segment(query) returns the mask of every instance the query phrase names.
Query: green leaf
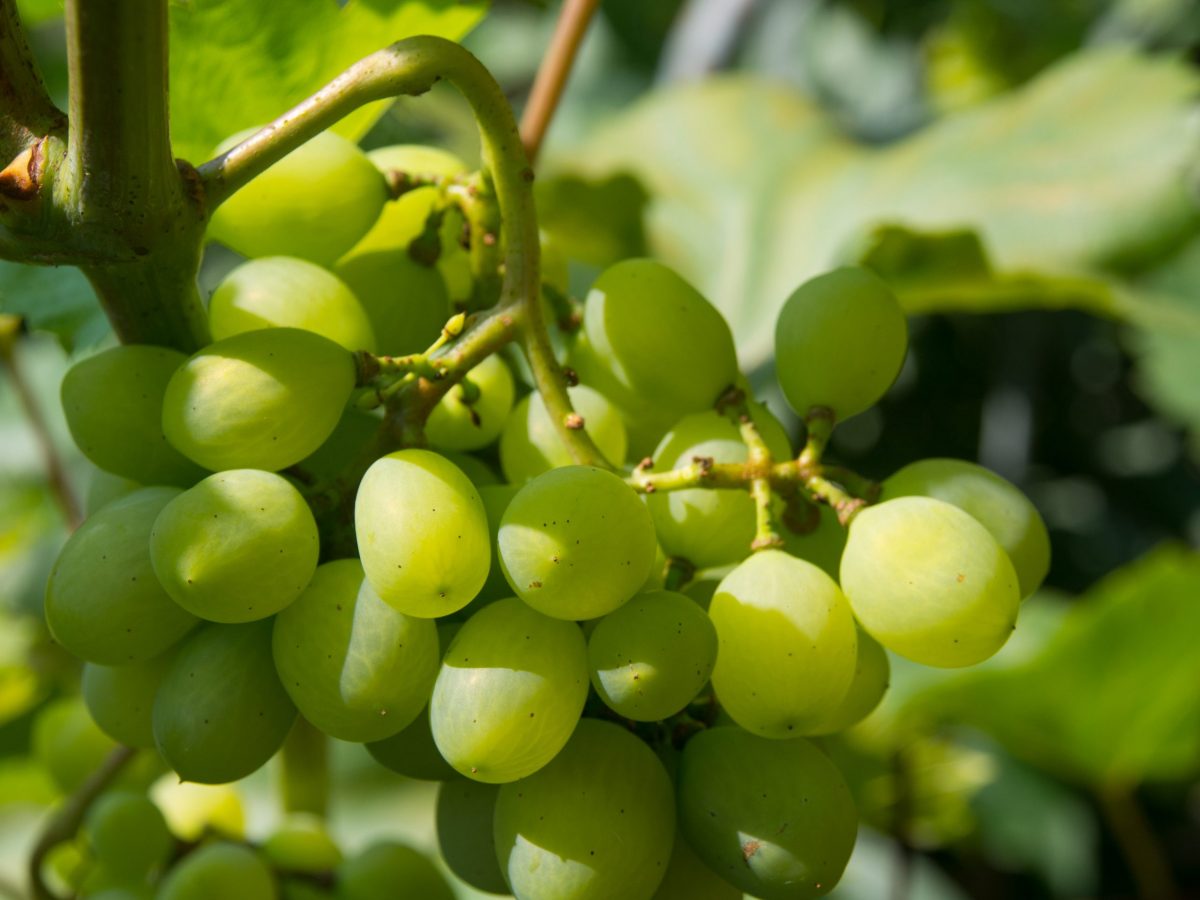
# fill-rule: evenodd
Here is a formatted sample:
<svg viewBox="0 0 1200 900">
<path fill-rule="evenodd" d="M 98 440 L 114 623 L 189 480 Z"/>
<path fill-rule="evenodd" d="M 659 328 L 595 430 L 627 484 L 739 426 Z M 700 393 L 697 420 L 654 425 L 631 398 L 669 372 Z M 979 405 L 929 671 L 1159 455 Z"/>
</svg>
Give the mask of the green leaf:
<svg viewBox="0 0 1200 900">
<path fill-rule="evenodd" d="M 0 312 L 21 315 L 31 329 L 48 331 L 57 335 L 68 349 L 77 345 L 85 347 L 98 343 L 109 331 L 108 323 L 89 283 L 79 270 L 73 267 L 46 267 L 0 261 Z"/>
</svg>

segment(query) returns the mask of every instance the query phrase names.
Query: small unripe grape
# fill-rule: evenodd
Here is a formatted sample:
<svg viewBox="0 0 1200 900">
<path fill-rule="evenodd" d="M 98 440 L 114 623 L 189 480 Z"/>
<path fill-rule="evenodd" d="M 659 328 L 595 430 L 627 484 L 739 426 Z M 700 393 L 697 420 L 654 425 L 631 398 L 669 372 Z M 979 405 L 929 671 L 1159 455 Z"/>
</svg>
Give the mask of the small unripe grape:
<svg viewBox="0 0 1200 900">
<path fill-rule="evenodd" d="M 113 739 L 127 746 L 141 748 L 153 747 L 152 712 L 154 698 L 173 658 L 173 653 L 169 650 L 145 662 L 116 666 L 106 666 L 89 663 L 84 664 L 82 679 L 82 693 L 89 712 L 99 727 Z"/>
<path fill-rule="evenodd" d="M 505 424 L 500 445 L 500 460 L 506 478 L 513 483 L 521 483 L 554 468 L 573 465 L 574 461 L 553 423 L 540 394 L 534 391 L 517 403 Z M 581 385 L 567 389 L 574 410 L 583 418 L 589 435 L 609 462 L 618 467 L 625 463 L 627 445 L 625 428 L 616 407 L 602 395 L 588 387 Z"/>
<path fill-rule="evenodd" d="M 278 893 L 274 877 L 269 867 L 254 851 L 244 845 L 220 842 L 206 845 L 189 854 L 170 870 L 159 888 L 158 900 L 214 900 L 218 898 L 237 898 L 241 900 L 276 900 Z"/>
<path fill-rule="evenodd" d="M 140 880 L 165 861 L 173 848 L 174 842 L 162 813 L 144 794 L 118 790 L 103 793 L 88 810 L 83 823 L 83 832 L 96 857 L 109 871 L 131 880 Z"/>
<path fill-rule="evenodd" d="M 453 451 L 467 451 L 480 449 L 490 444 L 500 435 L 513 404 L 515 387 L 511 373 L 500 356 L 494 355 L 487 358 L 468 373 L 469 387 L 479 395 L 468 400 L 467 386 L 457 385 L 451 388 L 432 411 L 426 423 L 426 434 L 431 446 Z"/>
<path fill-rule="evenodd" d="M 280 826 L 262 845 L 263 856 L 275 868 L 289 872 L 326 872 L 335 869 L 342 860 L 342 854 L 319 816 L 302 813 L 290 813 Z"/>
<path fill-rule="evenodd" d="M 381 842 L 344 861 L 337 871 L 336 879 L 339 900 L 454 900 L 454 893 L 430 860 L 412 848 L 393 842 Z"/>
</svg>

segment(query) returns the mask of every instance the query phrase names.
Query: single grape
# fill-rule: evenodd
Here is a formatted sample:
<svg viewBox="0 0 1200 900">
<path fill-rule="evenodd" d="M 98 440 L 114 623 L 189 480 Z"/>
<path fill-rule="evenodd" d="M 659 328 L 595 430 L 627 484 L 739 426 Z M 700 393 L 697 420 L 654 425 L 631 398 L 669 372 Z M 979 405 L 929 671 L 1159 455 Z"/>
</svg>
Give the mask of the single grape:
<svg viewBox="0 0 1200 900">
<path fill-rule="evenodd" d="M 274 659 L 282 683 L 303 716 L 327 734 L 342 740 L 363 742 L 383 739 L 400 731 L 414 721 L 430 697 L 440 658 L 435 622 L 404 615 L 380 599 L 365 578 L 362 565 L 355 559 L 343 559 L 320 565 L 307 590 L 275 619 L 273 638 Z"/>
<path fill-rule="evenodd" d="M 613 473 L 591 466 L 570 466 L 548 471 L 526 484 L 510 503 L 503 516 L 497 540 L 503 572 L 520 598 L 542 613 L 564 619 L 590 619 L 610 612 L 629 600 L 647 579 L 655 558 L 656 542 L 650 515 L 634 491 Z"/>
<path fill-rule="evenodd" d="M 789 554 L 812 563 L 820 568 L 834 579 L 838 578 L 841 558 L 847 539 L 847 529 L 838 520 L 837 512 L 829 505 L 804 503 L 800 508 L 801 521 L 792 523 L 785 513 L 782 533 L 784 548 Z"/>
<path fill-rule="evenodd" d="M 658 721 L 679 712 L 699 693 L 711 675 L 717 654 L 717 634 L 710 619 L 690 598 L 672 591 L 657 590 L 639 594 L 626 604 L 603 618 L 589 637 L 588 647 L 591 681 L 600 698 L 621 716 L 638 721 Z"/>
<path fill-rule="evenodd" d="M 652 900 L 743 900 L 743 892 L 720 877 L 701 861 L 682 836 L 676 832 L 672 853 L 665 877 L 654 895 Z"/>
<path fill-rule="evenodd" d="M 476 596 L 486 579 L 490 558 L 487 517 L 478 492 L 463 472 L 435 452 L 408 448 L 388 455 L 374 462 L 359 484 L 355 509 L 355 526 L 359 551 L 368 580 L 381 597 L 401 613 L 423 617 L 443 616 L 462 608 Z"/>
<path fill-rule="evenodd" d="M 900 497 L 862 510 L 852 521 L 841 565 L 841 584 L 860 624 L 885 647 L 916 662 L 939 667 L 971 666 L 991 656 L 1005 643 L 1015 626 L 1020 599 L 1017 575 L 1006 553 L 982 524 L 963 510 L 944 501 L 923 497 Z"/>
<path fill-rule="evenodd" d="M 150 660 L 175 643 L 197 623 L 196 618 L 173 602 L 157 579 L 150 561 L 149 540 L 153 524 L 160 511 L 181 492 L 177 488 L 155 487 L 142 489 L 105 506 L 90 518 L 68 539 L 50 573 L 45 594 L 45 617 L 52 636 L 68 651 L 84 660 L 105 665 L 120 665 Z"/>
<path fill-rule="evenodd" d="M 689 582 L 682 588 L 682 592 L 702 609 L 707 612 L 711 604 L 712 599 L 720 583 L 720 579 L 706 576 Z"/>
<path fill-rule="evenodd" d="M 767 550 L 754 554 L 720 582 L 708 611 L 720 641 L 712 682 L 721 705 L 740 726 L 756 734 L 777 739 L 807 734 L 837 708 L 853 681 L 856 658 L 855 622 L 849 605 L 835 581 L 815 566 L 778 550 Z"/>
<path fill-rule="evenodd" d="M 393 842 L 380 842 L 369 847 L 359 854 L 344 861 L 337 871 L 336 881 L 338 900 L 454 900 L 455 894 L 430 860 L 412 848 Z"/>
<path fill-rule="evenodd" d="M 586 645 L 577 624 L 544 616 L 512 597 L 484 607 L 462 626 L 445 655 L 430 702 L 430 721 L 434 740 L 443 757 L 460 773 L 486 783 L 502 783 L 527 777 L 551 760 L 568 740 L 582 712 L 588 689 Z"/>
<path fill-rule="evenodd" d="M 140 489 L 144 486 L 133 480 L 95 468 L 92 472 L 89 480 L 84 502 L 85 517 L 89 517 L 110 502 L 120 499 Z"/>
<path fill-rule="evenodd" d="M 442 756 L 438 750 L 432 734 L 428 704 L 414 722 L 398 733 L 382 740 L 366 744 L 366 749 L 375 760 L 387 769 L 410 778 L 429 781 L 445 781 L 462 777 Z"/>
<path fill-rule="evenodd" d="M 294 464 L 315 451 L 332 434 L 355 385 L 356 373 L 353 355 L 337 344 L 311 332 L 292 328 L 271 328 L 241 334 L 213 343 L 193 356 L 172 376 L 163 400 L 162 421 L 168 440 L 185 455 L 213 470 L 256 468 L 275 471 Z"/>
<path fill-rule="evenodd" d="M 763 900 L 802 900 L 826 895 L 837 884 L 851 855 L 857 832 L 857 815 L 852 796 L 840 772 L 822 752 L 805 739 L 768 740 L 735 727 L 716 727 L 694 736 L 684 748 L 677 783 L 679 821 L 684 836 L 703 862 L 736 887 Z"/>
<path fill-rule="evenodd" d="M 163 813 L 172 833 L 185 841 L 196 842 L 203 836 L 217 835 L 235 839 L 241 838 L 245 831 L 245 812 L 240 794 L 234 787 L 227 785 L 210 785 L 181 781 L 176 774 L 171 773 L 158 780 L 150 789 L 151 798 Z"/>
<path fill-rule="evenodd" d="M 380 431 L 382 424 L 382 417 L 350 405 L 344 409 L 338 423 L 331 434 L 314 452 L 297 463 L 295 468 L 307 474 L 312 482 L 332 481 L 365 456 L 370 443 Z"/>
<path fill-rule="evenodd" d="M 215 900 L 219 898 L 236 898 L 240 900 L 276 900 L 278 891 L 274 876 L 267 864 L 252 850 L 244 845 L 221 842 L 204 845 L 186 856 L 168 872 L 158 891 L 157 900 Z"/>
<path fill-rule="evenodd" d="M 467 451 L 480 449 L 492 443 L 500 434 L 513 405 L 515 387 L 511 373 L 501 357 L 494 355 L 487 358 L 467 374 L 468 385 L 456 385 L 441 399 L 428 418 L 426 425 L 426 434 L 432 446 L 453 451 Z M 466 392 L 468 387 L 478 395 L 473 397 Z"/>
<path fill-rule="evenodd" d="M 76 790 L 108 756 L 117 747 L 116 743 L 99 729 L 90 717 L 79 697 L 64 697 L 48 705 L 38 712 L 32 727 L 31 745 L 34 756 L 48 773 L 55 784 L 66 794 Z"/>
<path fill-rule="evenodd" d="M 449 451 L 442 451 L 442 455 L 460 469 L 478 489 L 501 484 L 502 480 L 489 463 L 472 454 Z"/>
<path fill-rule="evenodd" d="M 83 833 L 95 856 L 109 871 L 129 880 L 140 880 L 166 861 L 174 846 L 174 841 L 161 811 L 144 794 L 125 790 L 114 790 L 102 794 L 87 811 L 83 823 Z"/>
<path fill-rule="evenodd" d="M 84 456 L 109 473 L 146 484 L 189 485 L 203 477 L 204 471 L 169 443 L 164 433 L 162 418 L 163 398 L 172 376 L 186 361 L 186 357 L 174 350 L 155 346 L 125 345 L 112 348 L 78 362 L 64 376 L 61 389 L 62 408 L 72 437 Z"/>
<path fill-rule="evenodd" d="M 544 768 L 520 782 L 500 787 L 494 822 L 496 853 L 517 900 L 587 900 L 606 898 L 649 900 L 666 873 L 676 824 L 671 780 L 653 751 L 631 733 L 613 724 L 584 718 L 560 754 Z"/>
<path fill-rule="evenodd" d="M 238 780 L 262 766 L 281 746 L 296 717 L 296 710 L 278 678 L 271 655 L 271 621 L 264 620 L 240 625 L 205 625 L 183 643 L 158 692 L 153 709 L 153 729 L 159 752 L 183 780 L 213 784 Z"/>
<path fill-rule="evenodd" d="M 499 786 L 461 779 L 441 784 L 439 788 L 436 807 L 436 825 L 441 855 L 450 871 L 473 888 L 490 893 L 508 894 L 509 890 L 497 861 L 493 827 L 494 813 Z"/>
<path fill-rule="evenodd" d="M 857 632 L 857 654 L 854 678 L 849 689 L 836 709 L 809 733 L 816 735 L 833 734 L 847 729 L 866 718 L 880 703 L 889 685 L 890 677 L 890 664 L 884 648 L 866 632 L 859 628 Z"/>
<path fill-rule="evenodd" d="M 396 144 L 377 148 L 368 152 L 367 157 L 378 170 L 386 176 L 394 172 L 401 173 L 411 176 L 429 176 L 448 178 L 466 174 L 468 170 L 466 164 L 455 155 L 443 149 L 431 146 L 414 144 Z M 413 192 L 409 192 L 401 195 L 396 202 L 400 203 Z"/>
<path fill-rule="evenodd" d="M 788 403 L 801 417 L 816 405 L 830 408 L 840 422 L 873 406 L 892 384 L 899 372 L 907 350 L 907 324 L 903 310 L 887 285 L 867 269 L 848 267 L 834 270 L 805 282 L 788 298 L 780 312 L 775 329 L 776 374 Z"/>
<path fill-rule="evenodd" d="M 305 813 L 290 813 L 276 830 L 262 845 L 262 853 L 266 861 L 276 869 L 288 872 L 320 873 L 335 870 L 342 860 L 342 853 L 328 831 L 321 817 Z"/>
<path fill-rule="evenodd" d="M 517 403 L 505 424 L 500 443 L 500 462 L 506 478 L 512 483 L 522 483 L 554 468 L 573 465 L 574 460 L 559 435 L 540 395 L 534 391 Z M 626 455 L 626 436 L 619 412 L 605 397 L 588 387 L 581 385 L 567 390 L 574 409 L 584 420 L 588 433 L 609 462 L 618 467 L 624 464 Z"/>
<path fill-rule="evenodd" d="M 86 662 L 82 675 L 82 694 L 90 714 L 99 727 L 114 740 L 129 747 L 148 748 L 155 746 L 152 728 L 152 711 L 155 694 L 173 659 L 173 653 L 169 651 L 144 662 L 120 666 L 106 666 Z"/>
</svg>

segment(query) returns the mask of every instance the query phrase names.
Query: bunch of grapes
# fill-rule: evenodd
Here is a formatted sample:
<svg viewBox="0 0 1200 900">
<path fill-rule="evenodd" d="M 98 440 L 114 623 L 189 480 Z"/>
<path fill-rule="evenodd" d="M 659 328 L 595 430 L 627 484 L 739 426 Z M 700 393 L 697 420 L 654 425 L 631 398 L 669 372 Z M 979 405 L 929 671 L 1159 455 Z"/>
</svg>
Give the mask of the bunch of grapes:
<svg viewBox="0 0 1200 900">
<path fill-rule="evenodd" d="M 897 376 L 908 346 L 905 317 L 888 287 L 864 269 L 842 268 L 804 283 L 783 306 L 776 329 L 776 369 L 786 400 L 808 426 L 797 446 L 772 411 L 748 397 L 729 328 L 718 311 L 679 275 L 653 260 L 626 260 L 601 273 L 582 305 L 571 306 L 561 259 L 544 245 L 546 305 L 563 310 L 558 377 L 574 411 L 561 423 L 516 355 L 487 354 L 465 373 L 437 369 L 438 351 L 468 341 L 489 297 L 454 201 L 473 180 L 459 161 L 431 148 L 392 147 L 369 154 L 327 133 L 286 157 L 217 211 L 209 233 L 246 257 L 210 297 L 211 343 L 190 357 L 164 347 L 120 345 L 77 363 L 62 384 L 65 415 L 80 450 L 101 469 L 89 517 L 65 545 L 48 581 L 45 618 L 56 641 L 83 661 L 86 710 L 102 732 L 126 747 L 153 750 L 183 781 L 220 785 L 249 775 L 277 754 L 299 718 L 334 739 L 362 743 L 379 763 L 408 777 L 441 781 L 436 823 L 445 866 L 477 888 L 529 900 L 821 896 L 837 883 L 853 848 L 857 818 L 850 790 L 819 742 L 865 718 L 888 688 L 888 651 L 930 666 L 971 666 L 999 650 L 1049 565 L 1046 531 L 1032 505 L 1012 485 L 970 462 L 925 459 L 876 484 L 823 459 L 831 428 L 875 403 Z M 374 898 L 449 896 L 432 863 L 404 846 L 382 844 L 346 862 L 318 823 L 293 821 L 263 846 L 171 834 L 157 806 L 125 787 L 95 804 L 84 833 L 94 865 L 79 889 L 96 896 L 235 897 Z M 414 429 L 391 402 L 401 389 L 438 391 Z M 582 464 L 571 434 L 588 435 L 598 455 Z"/>
</svg>

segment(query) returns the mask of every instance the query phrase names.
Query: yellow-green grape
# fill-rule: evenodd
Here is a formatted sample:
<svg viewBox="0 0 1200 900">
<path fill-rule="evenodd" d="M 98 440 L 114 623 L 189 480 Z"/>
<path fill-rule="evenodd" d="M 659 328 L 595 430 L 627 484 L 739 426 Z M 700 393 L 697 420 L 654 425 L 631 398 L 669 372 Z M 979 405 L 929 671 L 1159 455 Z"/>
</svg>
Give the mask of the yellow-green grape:
<svg viewBox="0 0 1200 900">
<path fill-rule="evenodd" d="M 444 456 L 464 473 L 478 489 L 488 486 L 498 485 L 502 483 L 502 479 L 487 462 L 472 454 L 449 451 L 441 451 Z"/>
<path fill-rule="evenodd" d="M 433 739 L 428 705 L 426 706 L 414 722 L 398 733 L 388 738 L 365 745 L 371 756 L 385 768 L 409 778 L 428 781 L 443 781 L 462 778 L 457 772 L 441 755 Z"/>
<path fill-rule="evenodd" d="M 229 623 L 252 621 L 271 616 L 288 606 L 302 593 L 317 567 L 318 531 L 312 512 L 297 490 L 280 475 L 253 469 L 239 469 L 214 474 L 169 502 L 156 519 L 150 538 L 151 561 L 160 582 L 175 602 L 192 614 L 210 621 Z"/>
<path fill-rule="evenodd" d="M 129 880 L 140 880 L 166 861 L 174 846 L 174 840 L 158 807 L 142 793 L 122 790 L 103 793 L 87 811 L 83 823 L 83 833 L 95 857 L 109 871 Z"/>
<path fill-rule="evenodd" d="M 73 439 L 85 456 L 104 471 L 146 484 L 190 485 L 203 476 L 205 472 L 168 442 L 162 423 L 163 398 L 172 377 L 187 360 L 182 353 L 162 347 L 124 344 L 79 361 L 65 374 L 61 389 L 62 407 Z"/>
<path fill-rule="evenodd" d="M 1005 643 L 1015 626 L 1020 599 L 1017 575 L 1006 553 L 982 524 L 960 508 L 940 500 L 923 497 L 901 497 L 861 510 L 852 522 L 841 565 L 841 584 L 860 624 L 885 647 L 916 662 L 938 667 L 958 667 L 976 664 L 994 654 Z"/>
<path fill-rule="evenodd" d="M 426 423 L 426 436 L 432 446 L 453 451 L 467 451 L 480 449 L 492 443 L 501 434 L 513 405 L 515 388 L 512 374 L 500 356 L 494 355 L 487 358 L 468 373 L 467 384 L 453 386 L 432 411 Z"/>
<path fill-rule="evenodd" d="M 867 269 L 848 267 L 835 270 L 805 282 L 788 298 L 780 312 L 775 331 L 775 358 L 777 377 L 789 404 L 801 417 L 816 405 L 831 408 L 839 422 L 875 405 L 898 375 L 907 350 L 907 325 L 903 310 L 887 285 Z"/>
<path fill-rule="evenodd" d="M 130 747 L 143 748 L 153 747 L 152 711 L 155 694 L 173 658 L 173 654 L 169 650 L 157 657 L 140 663 L 118 666 L 105 666 L 89 663 L 84 664 L 82 676 L 82 694 L 90 714 L 101 730 L 118 742 Z"/>
<path fill-rule="evenodd" d="M 708 611 L 713 597 L 720 584 L 720 579 L 713 577 L 705 577 L 691 581 L 682 588 L 682 592 L 696 603 L 703 610 Z"/>
<path fill-rule="evenodd" d="M 666 875 L 651 900 L 743 900 L 743 891 L 724 880 L 703 863 L 681 835 L 677 832 Z"/>
<path fill-rule="evenodd" d="M 274 876 L 265 862 L 252 850 L 244 845 L 219 842 L 204 845 L 186 856 L 168 872 L 159 889 L 156 900 L 215 900 L 219 898 L 236 898 L 240 900 L 276 900 L 278 892 Z"/>
<path fill-rule="evenodd" d="M 290 466 L 317 450 L 335 429 L 356 382 L 354 355 L 335 343 L 311 332 L 292 328 L 271 328 L 241 334 L 213 343 L 190 358 L 170 379 L 163 402 L 163 429 L 172 444 L 190 458 L 211 469 L 255 468 L 274 471 Z"/>
<path fill-rule="evenodd" d="M 679 712 L 698 694 L 710 677 L 717 657 L 717 636 L 712 622 L 692 600 L 677 592 L 657 590 L 642 593 L 600 621 L 590 636 L 588 645 L 591 681 L 600 698 L 621 716 L 638 721 L 658 721 Z"/>
<path fill-rule="evenodd" d="M 151 564 L 149 544 L 152 527 L 160 511 L 181 492 L 176 488 L 147 487 L 105 506 L 90 518 L 68 539 L 50 573 L 45 594 L 45 617 L 52 636 L 68 651 L 86 661 L 107 665 L 123 665 L 152 659 L 174 644 L 198 622 L 196 618 L 172 601 L 156 577 Z"/>
<path fill-rule="evenodd" d="M 326 269 L 302 259 L 287 257 L 266 257 L 247 261 L 230 272 L 213 293 L 209 305 L 209 321 L 213 338 L 218 340 L 249 331 L 275 327 L 293 327 L 313 332 L 329 339 L 352 351 L 363 350 L 375 352 L 375 337 L 365 310 L 348 286 Z"/>
<path fill-rule="evenodd" d="M 286 256 L 297 257 L 328 266 L 366 234 L 383 210 L 389 191 L 385 179 L 356 145 L 330 131 L 318 134 L 252 180 L 213 212 L 208 235 L 247 257 Z M 219 147 L 217 153 L 227 151 L 252 131 L 232 137 Z"/>
<path fill-rule="evenodd" d="M 703 862 L 736 887 L 761 900 L 805 900 L 825 895 L 837 885 L 851 854 L 857 833 L 857 815 L 852 796 L 840 772 L 821 751 L 805 739 L 769 740 L 734 727 L 716 727 L 694 736 L 684 748 L 677 781 L 679 823 L 684 836 Z"/>
<path fill-rule="evenodd" d="M 434 740 L 443 757 L 460 773 L 481 782 L 501 783 L 524 778 L 548 763 L 567 742 L 581 715 L 588 689 L 587 649 L 578 625 L 544 616 L 512 597 L 484 607 L 462 626 L 445 655 L 430 702 L 430 721 Z"/>
<path fill-rule="evenodd" d="M 439 786 L 436 808 L 436 827 L 442 858 L 452 873 L 472 887 L 489 893 L 508 894 L 509 890 L 497 861 L 493 829 L 494 811 L 500 786 L 481 783 L 466 779 L 458 779 Z"/>
<path fill-rule="evenodd" d="M 856 629 L 850 606 L 836 583 L 818 567 L 775 549 L 754 554 L 721 581 L 708 610 L 720 642 L 712 684 L 723 707 L 741 727 L 764 737 L 787 738 L 808 733 L 836 709 L 852 683 L 856 660 Z"/>
<path fill-rule="evenodd" d="M 513 409 L 504 427 L 500 444 L 500 462 L 506 478 L 513 483 L 523 482 L 554 468 L 572 465 L 574 460 L 558 433 L 540 395 L 535 392 L 523 398 Z M 626 436 L 619 412 L 605 397 L 590 388 L 581 385 L 567 390 L 574 409 L 584 420 L 588 433 L 609 462 L 618 467 L 624 464 L 626 455 Z"/>
<path fill-rule="evenodd" d="M 382 417 L 352 406 L 345 407 L 333 432 L 313 453 L 297 463 L 296 467 L 317 482 L 332 480 L 341 475 L 364 456 L 370 443 L 380 431 L 382 424 Z"/>
<path fill-rule="evenodd" d="M 257 770 L 280 748 L 295 719 L 297 711 L 277 676 L 271 653 L 271 621 L 265 620 L 239 625 L 205 625 L 181 646 L 156 696 L 153 712 L 153 728 L 157 746 L 163 757 L 183 780 L 212 784 L 233 782 Z"/>
<path fill-rule="evenodd" d="M 608 722 L 584 718 L 561 753 L 544 768 L 519 783 L 502 786 L 497 800 L 494 824 L 497 855 L 516 900 L 587 900 L 603 898 L 649 900 L 665 875 L 672 848 L 675 820 L 674 800 L 670 779 L 652 750 L 628 731 Z"/>
<path fill-rule="evenodd" d="M 182 840 L 196 842 L 203 836 L 218 835 L 235 839 L 243 836 L 245 831 L 245 813 L 240 795 L 236 789 L 228 785 L 208 785 L 182 781 L 172 772 L 162 777 L 151 788 L 150 795 L 163 814 L 172 832 Z"/>
<path fill-rule="evenodd" d="M 947 459 L 925 459 L 906 466 L 884 481 L 881 496 L 885 500 L 906 496 L 927 496 L 950 503 L 964 510 L 980 522 L 992 535 L 1008 555 L 1017 573 L 1022 598 L 1031 595 L 1044 579 L 1050 564 L 1050 544 L 1045 524 L 1030 500 L 1014 485 L 984 467 L 963 460 Z"/>
<path fill-rule="evenodd" d="M 583 620 L 607 614 L 629 600 L 647 580 L 657 551 L 654 530 L 648 511 L 635 492 L 613 473 L 591 466 L 569 466 L 548 471 L 525 485 L 510 502 L 499 525 L 498 546 L 504 574 L 519 597 L 539 612 L 562 619 Z"/>
<path fill-rule="evenodd" d="M 785 515 L 781 532 L 784 542 L 784 548 L 789 554 L 815 564 L 833 578 L 838 579 L 841 557 L 848 537 L 847 528 L 839 522 L 836 511 L 826 504 L 810 505 L 798 530 L 794 530 Z"/>
<path fill-rule="evenodd" d="M 110 502 L 125 497 L 144 486 L 140 483 L 96 468 L 91 473 L 84 501 L 85 515 L 89 517 Z"/>
<path fill-rule="evenodd" d="M 342 862 L 342 853 L 328 831 L 321 817 L 305 813 L 291 813 L 262 845 L 262 853 L 268 863 L 277 869 L 289 872 L 320 873 L 334 870 Z"/>
<path fill-rule="evenodd" d="M 377 148 L 368 152 L 367 157 L 384 176 L 394 172 L 401 172 L 411 176 L 431 176 L 449 178 L 465 174 L 468 170 L 466 164 L 454 154 L 437 147 L 415 144 L 397 144 Z M 402 200 L 409 194 L 403 194 L 398 200 Z"/>
<path fill-rule="evenodd" d="M 359 551 L 368 581 L 385 601 L 404 614 L 430 618 L 446 615 L 462 608 L 476 596 L 486 580 L 490 557 L 487 516 L 477 490 L 464 473 L 439 454 L 426 450 L 406 449 L 385 456 L 371 465 L 359 485 L 355 509 L 355 525 Z"/>
<path fill-rule="evenodd" d="M 280 679 L 303 716 L 327 734 L 343 740 L 363 742 L 380 740 L 399 732 L 414 721 L 428 700 L 437 674 L 440 656 L 435 622 L 404 615 L 380 599 L 366 579 L 359 560 L 343 559 L 320 565 L 306 591 L 274 620 L 273 652 Z"/>
<path fill-rule="evenodd" d="M 454 900 L 455 894 L 430 860 L 410 847 L 394 842 L 380 842 L 343 862 L 336 873 L 337 897 L 341 900 Z"/>
<path fill-rule="evenodd" d="M 866 718 L 880 703 L 889 685 L 890 675 L 890 664 L 884 648 L 866 632 L 860 629 L 857 633 L 857 656 L 854 678 L 849 689 L 836 709 L 825 718 L 811 733 L 817 735 L 833 734 L 847 729 Z"/>
</svg>

